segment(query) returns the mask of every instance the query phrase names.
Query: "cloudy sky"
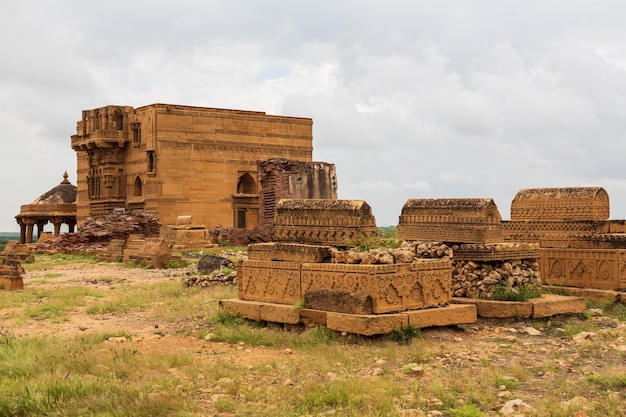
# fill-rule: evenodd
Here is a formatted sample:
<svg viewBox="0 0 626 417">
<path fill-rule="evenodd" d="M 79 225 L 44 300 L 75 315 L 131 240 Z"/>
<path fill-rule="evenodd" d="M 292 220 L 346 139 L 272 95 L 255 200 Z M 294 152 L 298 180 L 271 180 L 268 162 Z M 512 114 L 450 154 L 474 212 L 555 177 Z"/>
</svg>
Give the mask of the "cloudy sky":
<svg viewBox="0 0 626 417">
<path fill-rule="evenodd" d="M 518 189 L 535 187 L 603 185 L 611 197 L 611 218 L 626 219 L 626 139 L 626 3 L 622 1 L 531 0 L 523 1 L 341 1 L 251 0 L 105 1 L 22 0 L 3 3 L 0 15 L 0 160 L 2 171 L 0 210 L 0 231 L 18 231 L 14 218 L 21 204 L 27 204 L 60 182 L 65 169 L 75 184 L 76 160 L 69 141 L 83 110 L 112 104 L 138 106 L 160 103 L 265 111 L 270 114 L 310 117 L 314 120 L 314 160 L 336 163 L 341 199 L 364 199 L 372 206 L 378 225 L 394 225 L 407 198 L 492 197 L 504 218 L 509 218 L 510 204 Z"/>
</svg>

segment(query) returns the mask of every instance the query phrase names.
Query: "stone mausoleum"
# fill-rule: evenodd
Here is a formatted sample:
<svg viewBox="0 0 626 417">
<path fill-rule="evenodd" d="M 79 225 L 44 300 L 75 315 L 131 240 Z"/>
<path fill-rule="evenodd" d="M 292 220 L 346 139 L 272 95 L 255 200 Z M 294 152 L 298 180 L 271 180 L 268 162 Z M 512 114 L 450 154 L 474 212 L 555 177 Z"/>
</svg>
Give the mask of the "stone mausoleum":
<svg viewBox="0 0 626 417">
<path fill-rule="evenodd" d="M 258 176 L 257 161 L 275 158 L 304 162 L 312 162 L 312 119 L 269 115 L 262 112 L 234 110 L 163 104 L 153 104 L 144 107 L 118 106 L 113 105 L 84 111 L 71 140 L 72 147 L 77 153 L 77 184 L 76 215 L 78 226 L 88 217 L 99 217 L 117 211 L 146 211 L 156 214 L 164 225 L 175 224 L 178 216 L 192 216 L 194 223 L 210 228 L 218 227 L 248 229 L 256 227 L 263 215 L 259 213 L 261 186 Z M 332 170 L 321 174 L 334 177 L 334 165 Z"/>
</svg>

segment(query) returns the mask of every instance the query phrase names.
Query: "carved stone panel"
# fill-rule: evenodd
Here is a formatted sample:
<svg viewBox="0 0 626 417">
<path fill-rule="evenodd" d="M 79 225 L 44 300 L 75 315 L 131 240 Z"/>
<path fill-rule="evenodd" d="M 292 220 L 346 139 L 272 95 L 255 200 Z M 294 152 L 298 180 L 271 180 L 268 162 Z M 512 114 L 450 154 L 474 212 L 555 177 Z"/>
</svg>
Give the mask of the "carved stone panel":
<svg viewBox="0 0 626 417">
<path fill-rule="evenodd" d="M 622 268 L 625 250 L 584 249 L 558 249 L 550 248 L 541 250 L 542 255 L 540 264 L 543 281 L 547 284 L 604 289 L 625 289 Z"/>
<path fill-rule="evenodd" d="M 450 262 L 445 261 L 426 261 L 414 264 L 368 265 L 328 264 L 316 264 L 304 263 L 302 269 L 302 287 L 303 293 L 311 289 L 329 288 L 367 294 L 372 297 L 374 313 L 383 313 L 428 307 L 447 303 L 450 298 L 451 274 Z"/>
<path fill-rule="evenodd" d="M 302 263 L 296 262 L 268 261 L 255 260 L 246 260 L 241 263 L 238 272 L 238 280 L 239 298 L 245 300 L 270 302 L 282 304 L 294 304 L 303 299 L 303 293 L 301 289 L 300 272 Z"/>
<path fill-rule="evenodd" d="M 511 220 L 515 221 L 528 220 L 608 220 L 610 210 L 608 193 L 602 187 L 565 187 L 561 188 L 547 188 L 523 189 L 518 192 L 511 204 Z"/>
<path fill-rule="evenodd" d="M 248 259 L 259 260 L 264 260 L 285 261 L 318 263 L 330 262 L 331 256 L 329 246 L 312 245 L 308 245 L 280 242 L 270 242 L 268 243 L 262 243 L 252 244 L 248 246 Z"/>
<path fill-rule="evenodd" d="M 500 213 L 492 199 L 409 199 L 403 207 L 398 226 L 398 237 L 402 240 L 455 242 L 468 243 L 484 243 L 501 242 L 503 238 Z"/>
</svg>

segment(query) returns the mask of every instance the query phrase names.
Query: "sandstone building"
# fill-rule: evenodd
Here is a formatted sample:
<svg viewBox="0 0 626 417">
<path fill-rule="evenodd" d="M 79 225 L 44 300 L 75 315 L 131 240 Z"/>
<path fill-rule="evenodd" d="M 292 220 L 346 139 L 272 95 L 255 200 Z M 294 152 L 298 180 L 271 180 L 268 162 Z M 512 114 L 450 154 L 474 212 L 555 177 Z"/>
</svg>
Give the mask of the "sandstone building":
<svg viewBox="0 0 626 417">
<path fill-rule="evenodd" d="M 147 211 L 157 214 L 162 224 L 175 224 L 178 216 L 193 216 L 193 221 L 208 228 L 225 227 L 252 229 L 259 223 L 259 198 L 260 188 L 256 161 L 272 158 L 282 158 L 310 163 L 312 159 L 312 119 L 269 115 L 262 112 L 218 109 L 178 105 L 153 104 L 137 108 L 129 106 L 109 106 L 83 111 L 81 120 L 77 122 L 77 133 L 71 137 L 72 148 L 77 152 L 77 184 L 76 215 L 79 226 L 88 217 L 99 217 L 121 209 L 128 211 Z"/>
</svg>

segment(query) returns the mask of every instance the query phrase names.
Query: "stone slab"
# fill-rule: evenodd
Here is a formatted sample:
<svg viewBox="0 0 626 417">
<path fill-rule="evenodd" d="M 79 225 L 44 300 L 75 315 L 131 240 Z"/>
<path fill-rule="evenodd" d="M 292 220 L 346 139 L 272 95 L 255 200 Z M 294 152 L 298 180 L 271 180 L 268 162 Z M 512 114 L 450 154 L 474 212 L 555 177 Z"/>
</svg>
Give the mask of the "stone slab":
<svg viewBox="0 0 626 417">
<path fill-rule="evenodd" d="M 408 317 L 405 313 L 392 314 L 370 315 L 354 315 L 339 313 L 333 313 L 329 312 L 327 315 L 327 327 L 332 330 L 368 336 L 380 334 L 387 334 L 396 329 L 408 326 Z"/>
<path fill-rule="evenodd" d="M 249 301 L 237 299 L 227 299 L 219 301 L 219 306 L 225 311 L 232 314 L 238 314 L 247 319 L 258 321 L 261 321 L 260 308 L 263 303 L 258 302 L 254 301 Z"/>
<path fill-rule="evenodd" d="M 279 323 L 298 324 L 300 320 L 299 310 L 292 306 L 280 304 L 261 303 L 260 308 L 260 320 L 265 321 Z"/>
<path fill-rule="evenodd" d="M 351 314 L 373 314 L 373 305 L 371 296 L 361 293 L 357 293 L 349 291 L 323 288 L 313 289 L 306 292 L 304 296 L 304 308 Z"/>
<path fill-rule="evenodd" d="M 249 259 L 242 262 L 238 270 L 238 278 L 239 298 L 252 301 L 262 301 L 266 302 L 292 305 L 302 300 L 302 294 L 300 272 L 302 263 L 296 262 L 267 261 L 251 260 Z"/>
<path fill-rule="evenodd" d="M 323 326 L 327 326 L 327 311 L 317 310 L 304 308 L 300 310 L 300 319 L 303 324 L 308 327 Z"/>
<path fill-rule="evenodd" d="M 395 264 L 375 265 L 353 264 L 320 264 L 306 263 L 302 264 L 302 290 L 305 294 L 309 290 L 323 288 L 348 291 L 370 295 L 373 301 L 373 312 L 378 314 L 395 312 L 447 304 L 451 296 L 450 290 L 451 284 L 451 267 L 449 261 L 434 260 L 410 264 Z"/>
<path fill-rule="evenodd" d="M 312 263 L 319 263 L 330 262 L 331 257 L 330 246 L 313 245 L 279 242 L 262 243 L 252 244 L 248 246 L 248 259 L 256 260 L 275 261 L 307 262 Z"/>
<path fill-rule="evenodd" d="M 548 317 L 560 314 L 575 314 L 584 312 L 586 305 L 586 300 L 582 297 L 563 296 L 561 295 L 547 294 L 540 298 L 527 300 L 532 305 L 533 309 L 532 318 L 541 318 Z"/>
<path fill-rule="evenodd" d="M 485 318 L 530 318 L 533 312 L 533 308 L 531 304 L 526 302 L 499 301 L 491 300 L 473 299 L 467 298 L 456 297 L 452 299 L 452 303 L 465 304 L 473 304 L 476 306 L 477 316 Z"/>
<path fill-rule="evenodd" d="M 476 323 L 477 317 L 477 310 L 476 305 L 470 304 L 454 304 L 443 307 L 415 310 L 404 312 L 408 315 L 409 324 L 421 328 L 436 326 L 446 326 L 450 325 Z"/>
<path fill-rule="evenodd" d="M 583 297 L 606 303 L 613 303 L 622 301 L 622 302 L 626 303 L 626 293 L 612 290 L 605 290 L 586 288 L 551 286 L 545 286 L 550 290 L 557 291 L 566 295 Z"/>
</svg>

